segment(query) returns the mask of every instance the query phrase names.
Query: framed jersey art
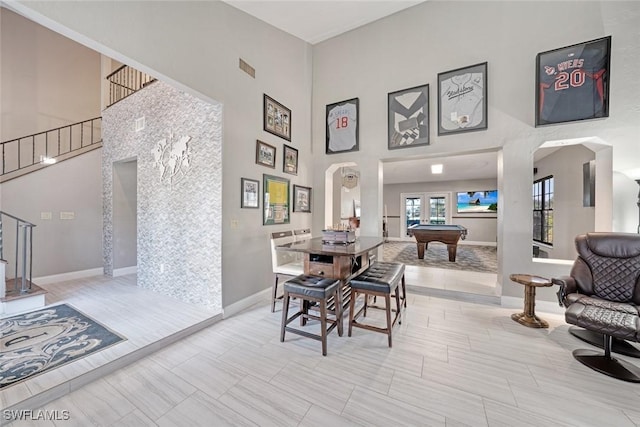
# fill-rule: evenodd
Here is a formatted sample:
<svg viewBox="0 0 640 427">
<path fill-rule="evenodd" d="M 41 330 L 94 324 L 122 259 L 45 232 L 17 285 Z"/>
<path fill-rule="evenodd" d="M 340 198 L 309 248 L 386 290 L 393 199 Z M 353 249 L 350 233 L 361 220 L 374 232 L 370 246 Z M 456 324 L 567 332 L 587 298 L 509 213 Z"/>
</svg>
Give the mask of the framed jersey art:
<svg viewBox="0 0 640 427">
<path fill-rule="evenodd" d="M 482 63 L 438 74 L 438 136 L 487 129 L 487 62 Z"/>
<path fill-rule="evenodd" d="M 358 136 L 358 130 L 359 120 L 358 116 L 359 102 L 358 98 L 351 99 L 332 104 L 326 105 L 326 154 L 330 154 L 355 151 L 359 151 Z"/>
<path fill-rule="evenodd" d="M 607 117 L 609 116 L 609 74 L 611 36 L 598 39 L 545 52 L 539 53 L 536 58 L 536 126 Z"/>
<path fill-rule="evenodd" d="M 389 93 L 388 96 L 388 149 L 408 148 L 423 145 L 429 145 L 429 84 L 424 85 Z"/>
</svg>

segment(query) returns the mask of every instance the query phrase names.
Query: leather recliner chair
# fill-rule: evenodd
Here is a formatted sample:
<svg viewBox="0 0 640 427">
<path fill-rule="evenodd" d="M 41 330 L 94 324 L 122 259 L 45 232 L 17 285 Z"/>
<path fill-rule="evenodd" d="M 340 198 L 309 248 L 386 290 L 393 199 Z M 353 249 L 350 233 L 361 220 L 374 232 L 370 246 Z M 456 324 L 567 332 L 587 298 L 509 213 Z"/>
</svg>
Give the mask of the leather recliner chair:
<svg viewBox="0 0 640 427">
<path fill-rule="evenodd" d="M 634 382 L 640 382 L 640 369 L 632 364 L 611 356 L 613 338 L 619 343 L 632 347 L 627 350 L 632 353 L 638 349 L 623 340 L 640 342 L 640 235 L 627 233 L 597 232 L 577 236 L 575 240 L 578 257 L 574 263 L 570 275 L 552 279 L 553 283 L 560 286 L 558 297 L 561 305 L 566 307 L 565 320 L 569 323 L 583 328 L 587 331 L 571 328 L 571 333 L 590 343 L 599 336 L 605 353 L 590 350 L 578 349 L 573 351 L 573 356 L 579 361 L 592 369 L 618 379 Z"/>
</svg>

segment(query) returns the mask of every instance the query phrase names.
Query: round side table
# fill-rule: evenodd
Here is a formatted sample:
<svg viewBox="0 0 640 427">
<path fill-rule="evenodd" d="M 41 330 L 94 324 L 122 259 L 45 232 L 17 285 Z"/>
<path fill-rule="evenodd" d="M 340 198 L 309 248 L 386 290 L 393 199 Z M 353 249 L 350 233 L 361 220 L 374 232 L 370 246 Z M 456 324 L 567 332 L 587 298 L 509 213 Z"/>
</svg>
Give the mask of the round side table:
<svg viewBox="0 0 640 427">
<path fill-rule="evenodd" d="M 511 318 L 515 321 L 525 326 L 533 328 L 548 328 L 548 323 L 544 320 L 535 315 L 535 296 L 537 287 L 548 287 L 553 285 L 550 280 L 542 277 L 526 274 L 511 274 L 509 279 L 525 286 L 524 311 L 523 313 L 512 314 Z"/>
</svg>

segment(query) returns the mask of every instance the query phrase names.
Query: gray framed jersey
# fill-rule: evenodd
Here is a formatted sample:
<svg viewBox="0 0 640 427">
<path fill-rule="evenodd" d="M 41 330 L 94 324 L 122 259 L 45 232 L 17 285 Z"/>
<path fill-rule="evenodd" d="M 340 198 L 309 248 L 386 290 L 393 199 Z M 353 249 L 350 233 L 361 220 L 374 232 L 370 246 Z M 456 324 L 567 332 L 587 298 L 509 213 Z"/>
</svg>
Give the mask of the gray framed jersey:
<svg viewBox="0 0 640 427">
<path fill-rule="evenodd" d="M 349 100 L 327 105 L 326 108 L 326 154 L 330 154 L 342 152 L 359 151 L 358 134 L 358 121 L 359 98 L 354 98 Z"/>
<path fill-rule="evenodd" d="M 388 149 L 407 148 L 429 144 L 429 84 L 424 85 L 389 93 L 388 96 Z"/>
<path fill-rule="evenodd" d="M 545 52 L 539 53 L 536 58 L 536 126 L 607 117 L 609 113 L 609 73 L 611 36 L 598 39 Z"/>
<path fill-rule="evenodd" d="M 487 62 L 478 64 L 438 74 L 438 135 L 444 135 L 463 132 L 487 129 Z"/>
</svg>

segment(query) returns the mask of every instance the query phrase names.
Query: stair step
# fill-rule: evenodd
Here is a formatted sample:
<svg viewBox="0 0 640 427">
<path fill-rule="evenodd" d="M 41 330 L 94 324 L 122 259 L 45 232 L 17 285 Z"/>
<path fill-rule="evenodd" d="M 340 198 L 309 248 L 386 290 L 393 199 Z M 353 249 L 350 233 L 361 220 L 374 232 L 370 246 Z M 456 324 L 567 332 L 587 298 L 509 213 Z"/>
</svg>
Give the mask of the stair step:
<svg viewBox="0 0 640 427">
<path fill-rule="evenodd" d="M 20 299 L 48 293 L 49 292 L 42 288 L 27 280 L 26 282 L 28 287 L 30 284 L 30 288 L 27 293 L 23 294 L 20 293 L 21 281 L 22 281 L 21 277 L 16 279 L 11 279 L 6 281 L 6 297 L 0 298 L 0 302 L 7 302 Z M 15 284 L 17 280 L 18 286 L 18 290 L 15 289 Z"/>
</svg>

